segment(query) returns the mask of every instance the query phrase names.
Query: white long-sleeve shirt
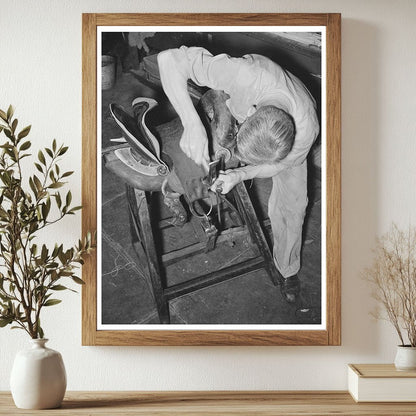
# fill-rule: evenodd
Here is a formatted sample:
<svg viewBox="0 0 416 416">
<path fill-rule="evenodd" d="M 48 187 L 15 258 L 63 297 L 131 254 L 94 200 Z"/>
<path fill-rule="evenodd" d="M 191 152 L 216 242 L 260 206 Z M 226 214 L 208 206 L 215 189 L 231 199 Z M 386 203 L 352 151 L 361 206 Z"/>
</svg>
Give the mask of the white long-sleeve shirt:
<svg viewBox="0 0 416 416">
<path fill-rule="evenodd" d="M 296 132 L 294 145 L 288 156 L 279 163 L 288 167 L 302 164 L 305 160 L 309 151 L 319 132 L 319 124 L 316 112 L 316 103 L 304 84 L 296 77 L 271 60 L 263 56 L 254 54 L 244 56 L 240 58 L 234 58 L 224 54 L 214 56 L 204 48 L 182 46 L 179 50 L 188 63 L 190 77 L 198 85 L 226 92 L 230 97 L 227 101 L 227 105 L 234 117 L 241 123 L 257 108 L 266 105 L 274 105 L 290 114 L 294 120 Z"/>
</svg>

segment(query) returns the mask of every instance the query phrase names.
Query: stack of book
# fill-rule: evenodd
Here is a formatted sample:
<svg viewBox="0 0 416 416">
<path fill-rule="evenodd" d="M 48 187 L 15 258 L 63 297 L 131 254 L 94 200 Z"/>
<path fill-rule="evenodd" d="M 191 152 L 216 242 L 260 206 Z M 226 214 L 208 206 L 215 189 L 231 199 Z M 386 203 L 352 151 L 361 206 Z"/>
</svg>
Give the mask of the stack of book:
<svg viewBox="0 0 416 416">
<path fill-rule="evenodd" d="M 416 371 L 398 371 L 393 364 L 350 364 L 348 367 L 348 388 L 350 393 L 356 402 L 416 402 Z"/>
</svg>

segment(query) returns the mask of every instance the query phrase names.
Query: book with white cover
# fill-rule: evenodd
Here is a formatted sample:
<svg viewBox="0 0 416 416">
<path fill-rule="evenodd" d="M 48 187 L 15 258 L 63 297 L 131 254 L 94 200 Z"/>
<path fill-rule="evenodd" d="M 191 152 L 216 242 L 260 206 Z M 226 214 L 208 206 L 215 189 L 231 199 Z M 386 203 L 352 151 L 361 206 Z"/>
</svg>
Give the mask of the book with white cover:
<svg viewBox="0 0 416 416">
<path fill-rule="evenodd" d="M 350 393 L 356 402 L 416 402 L 416 371 L 398 371 L 393 364 L 348 364 L 348 388 Z"/>
</svg>

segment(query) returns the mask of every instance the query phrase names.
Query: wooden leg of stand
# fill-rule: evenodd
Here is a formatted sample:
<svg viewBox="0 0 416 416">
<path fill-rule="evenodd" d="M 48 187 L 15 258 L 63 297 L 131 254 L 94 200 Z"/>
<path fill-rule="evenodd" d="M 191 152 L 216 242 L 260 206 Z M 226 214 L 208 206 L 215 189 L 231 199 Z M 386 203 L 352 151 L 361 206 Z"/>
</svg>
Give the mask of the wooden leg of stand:
<svg viewBox="0 0 416 416">
<path fill-rule="evenodd" d="M 240 213 L 243 217 L 247 227 L 249 230 L 251 238 L 258 248 L 264 260 L 266 270 L 275 286 L 279 285 L 282 278 L 275 265 L 273 258 L 257 217 L 256 213 L 252 204 L 244 183 L 239 183 L 234 189 L 234 193 Z"/>
<path fill-rule="evenodd" d="M 128 201 L 131 207 L 136 226 L 140 233 L 140 237 L 146 256 L 155 300 L 160 321 L 162 324 L 166 324 L 170 323 L 168 299 L 165 294 L 161 279 L 159 266 L 155 244 L 153 237 L 153 232 L 151 226 L 150 217 L 146 195 L 144 191 L 132 188 L 129 188 L 127 195 L 128 195 Z"/>
</svg>

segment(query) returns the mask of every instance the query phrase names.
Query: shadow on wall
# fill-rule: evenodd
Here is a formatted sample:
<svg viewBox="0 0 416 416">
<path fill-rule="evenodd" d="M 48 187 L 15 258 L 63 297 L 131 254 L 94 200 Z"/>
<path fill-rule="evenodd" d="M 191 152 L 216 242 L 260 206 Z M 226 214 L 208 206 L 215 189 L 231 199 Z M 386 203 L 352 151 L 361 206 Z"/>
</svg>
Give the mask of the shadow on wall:
<svg viewBox="0 0 416 416">
<path fill-rule="evenodd" d="M 381 342 L 375 321 L 369 314 L 374 306 L 369 285 L 359 276 L 362 269 L 371 263 L 374 238 L 378 231 L 378 202 L 381 186 L 377 177 L 380 170 L 378 154 L 380 150 L 380 74 L 379 70 L 380 60 L 380 29 L 367 23 L 352 19 L 343 19 L 342 24 L 342 236 L 342 319 L 343 345 L 350 353 L 362 357 L 364 353 L 371 357 L 376 355 Z"/>
</svg>

